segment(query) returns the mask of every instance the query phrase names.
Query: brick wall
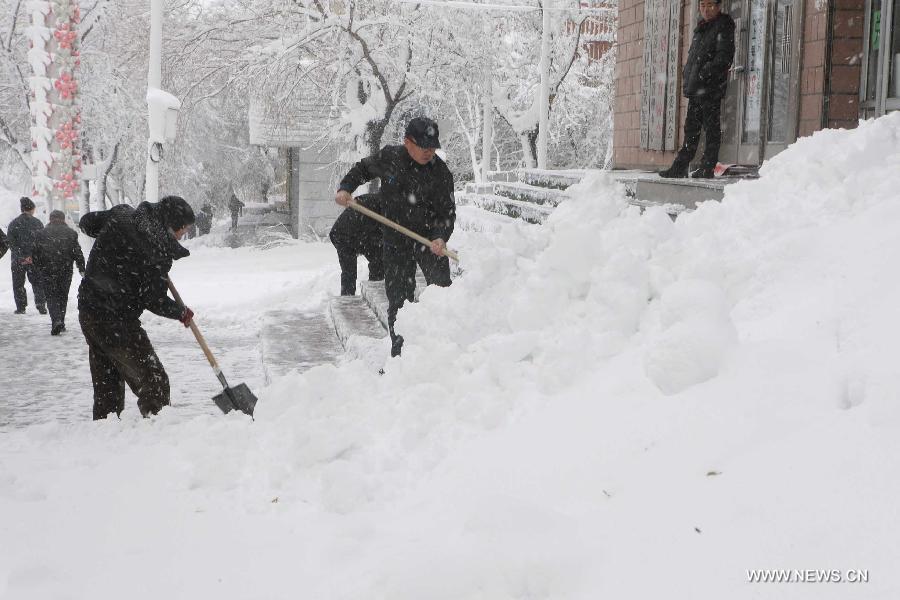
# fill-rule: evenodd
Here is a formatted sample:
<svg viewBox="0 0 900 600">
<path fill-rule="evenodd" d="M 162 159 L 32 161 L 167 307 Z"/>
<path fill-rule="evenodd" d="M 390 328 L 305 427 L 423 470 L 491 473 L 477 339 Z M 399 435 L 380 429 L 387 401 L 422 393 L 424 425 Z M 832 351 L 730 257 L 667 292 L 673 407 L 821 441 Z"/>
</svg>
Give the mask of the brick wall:
<svg viewBox="0 0 900 600">
<path fill-rule="evenodd" d="M 806 0 L 800 73 L 798 136 L 806 136 L 825 127 L 855 127 L 858 117 L 858 96 L 863 45 L 864 0 L 833 0 L 829 2 Z M 672 152 L 640 150 L 640 85 L 643 66 L 643 40 L 644 0 L 619 0 L 618 42 L 619 46 L 616 73 L 617 86 L 614 113 L 614 168 L 652 168 L 669 165 L 675 156 Z M 696 0 L 684 0 L 682 4 L 682 28 L 678 64 L 683 65 L 697 18 Z M 688 103 L 679 95 L 679 124 L 675 147 L 682 143 L 682 128 Z M 723 127 L 735 126 L 723 121 Z M 679 66 L 679 90 L 681 71 Z"/>
<path fill-rule="evenodd" d="M 643 68 L 644 0 L 619 0 L 619 16 L 617 38 L 619 46 L 616 69 L 616 101 L 614 107 L 614 120 L 613 163 L 615 168 L 643 168 L 668 166 L 674 158 L 674 152 L 650 151 L 640 149 L 641 80 Z M 676 136 L 676 147 L 680 146 L 682 139 L 681 123 L 683 122 L 686 105 L 680 94 L 680 71 L 690 43 L 693 24 L 696 19 L 695 1 L 687 0 L 682 2 L 682 18 L 686 34 L 681 35 L 678 63 L 678 91 L 679 125 Z"/>
<path fill-rule="evenodd" d="M 803 33 L 803 49 L 801 63 L 800 97 L 798 134 L 801 138 L 821 129 L 824 123 L 824 105 L 828 42 L 828 14 L 827 3 L 816 0 L 806 0 Z"/>
<path fill-rule="evenodd" d="M 862 58 L 864 50 L 864 0 L 834 0 L 830 25 L 831 35 L 830 66 L 826 84 L 825 122 L 828 128 L 853 128 L 858 124 L 859 112 L 859 94 Z"/>
</svg>

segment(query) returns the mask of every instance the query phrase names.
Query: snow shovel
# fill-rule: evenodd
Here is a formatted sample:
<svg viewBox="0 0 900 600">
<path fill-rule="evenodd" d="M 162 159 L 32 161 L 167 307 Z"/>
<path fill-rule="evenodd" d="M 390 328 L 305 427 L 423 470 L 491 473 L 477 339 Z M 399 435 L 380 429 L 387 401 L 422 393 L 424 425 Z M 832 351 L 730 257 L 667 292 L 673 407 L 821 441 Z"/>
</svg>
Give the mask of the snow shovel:
<svg viewBox="0 0 900 600">
<path fill-rule="evenodd" d="M 351 200 L 349 207 L 409 237 L 430 248 L 431 241 L 407 228 L 400 225 L 376 212 L 369 209 Z M 458 263 L 459 259 L 455 252 L 445 248 L 443 254 L 451 258 Z"/>
<path fill-rule="evenodd" d="M 223 392 L 216 395 L 212 398 L 225 415 L 235 408 L 252 417 L 257 400 L 255 396 L 243 382 L 234 387 L 230 387 L 216 360 L 205 341 L 195 322 L 191 319 L 189 326 L 223 388 Z M 168 279 L 168 286 L 175 299 L 181 306 L 185 306 L 171 279 Z"/>
</svg>

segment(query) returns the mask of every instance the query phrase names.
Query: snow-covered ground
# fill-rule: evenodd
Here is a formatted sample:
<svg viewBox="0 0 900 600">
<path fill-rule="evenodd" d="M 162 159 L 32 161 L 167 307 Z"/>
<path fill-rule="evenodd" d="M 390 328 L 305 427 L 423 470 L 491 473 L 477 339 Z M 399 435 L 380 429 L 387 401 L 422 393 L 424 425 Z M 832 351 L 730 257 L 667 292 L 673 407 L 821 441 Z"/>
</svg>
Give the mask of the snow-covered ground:
<svg viewBox="0 0 900 600">
<path fill-rule="evenodd" d="M 176 418 L 177 410 L 141 421 L 130 395 L 122 421 L 88 422 L 90 390 L 81 390 L 84 422 L 51 422 L 0 432 L 0 598 L 273 598 L 406 599 L 793 598 L 895 598 L 899 596 L 900 429 L 900 281 L 900 113 L 852 131 L 824 131 L 803 139 L 762 167 L 762 179 L 728 186 L 723 203 L 708 203 L 672 222 L 662 210 L 630 208 L 617 184 L 601 173 L 591 174 L 542 226 L 496 221 L 453 237 L 451 245 L 463 255 L 463 273 L 449 289 L 430 288 L 401 314 L 397 327 L 407 339 L 402 359 L 385 360 L 383 377 L 370 360 L 348 358 L 278 379 L 260 390 L 255 422 L 239 414 Z M 337 289 L 337 267 L 329 245 L 299 243 L 266 251 L 195 246 L 193 256 L 177 263 L 172 275 L 199 315 L 251 330 L 264 308 L 299 305 L 314 309 Z M 0 373 L 7 378 L 19 361 L 42 358 L 52 365 L 53 340 L 34 338 L 31 357 L 0 355 Z M 842 578 L 842 583 L 752 583 L 748 570 L 782 569 L 793 579 Z M 199 353 L 182 372 L 210 377 Z M 0 306 L 12 308 L 8 277 L 0 278 Z M 173 323 L 148 323 L 151 339 Z M 867 573 L 868 583 L 848 583 L 855 569 Z"/>
</svg>

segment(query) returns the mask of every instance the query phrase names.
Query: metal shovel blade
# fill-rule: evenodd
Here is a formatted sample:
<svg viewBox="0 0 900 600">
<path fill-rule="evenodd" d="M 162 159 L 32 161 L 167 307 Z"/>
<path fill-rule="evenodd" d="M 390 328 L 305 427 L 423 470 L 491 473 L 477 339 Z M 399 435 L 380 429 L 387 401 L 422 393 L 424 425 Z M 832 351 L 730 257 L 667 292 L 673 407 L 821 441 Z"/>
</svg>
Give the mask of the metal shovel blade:
<svg viewBox="0 0 900 600">
<path fill-rule="evenodd" d="M 214 396 L 213 400 L 223 413 L 228 414 L 231 410 L 236 409 L 252 417 L 257 400 L 255 396 L 243 382 L 235 386 L 226 388 L 220 393 Z"/>
</svg>

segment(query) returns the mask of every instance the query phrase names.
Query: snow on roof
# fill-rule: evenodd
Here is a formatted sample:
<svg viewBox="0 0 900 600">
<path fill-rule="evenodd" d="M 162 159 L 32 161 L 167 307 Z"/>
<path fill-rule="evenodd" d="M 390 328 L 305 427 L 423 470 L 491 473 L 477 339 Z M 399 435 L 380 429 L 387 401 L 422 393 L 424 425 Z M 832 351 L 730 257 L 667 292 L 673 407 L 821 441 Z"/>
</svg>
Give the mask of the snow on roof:
<svg viewBox="0 0 900 600">
<path fill-rule="evenodd" d="M 292 102 L 288 105 L 277 105 L 258 99 L 251 100 L 249 111 L 249 136 L 251 144 L 274 147 L 288 147 L 309 146 L 319 141 L 325 134 L 332 118 L 330 104 L 321 102 L 317 99 L 311 99 Z"/>
</svg>

